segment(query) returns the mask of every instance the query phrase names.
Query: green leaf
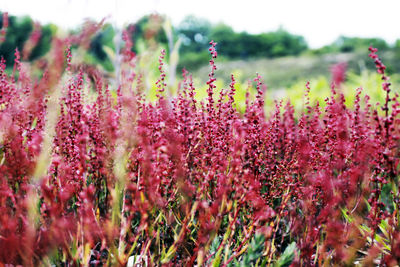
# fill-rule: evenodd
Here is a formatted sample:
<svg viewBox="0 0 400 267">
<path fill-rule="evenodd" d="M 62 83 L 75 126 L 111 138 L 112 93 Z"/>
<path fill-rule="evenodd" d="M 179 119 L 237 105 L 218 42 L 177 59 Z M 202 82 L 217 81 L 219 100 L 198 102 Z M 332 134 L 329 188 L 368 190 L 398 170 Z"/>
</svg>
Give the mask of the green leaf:
<svg viewBox="0 0 400 267">
<path fill-rule="evenodd" d="M 348 212 L 347 208 L 341 208 L 342 214 L 346 221 L 346 222 L 351 223 L 353 222 L 353 218 L 348 214 Z"/>
<path fill-rule="evenodd" d="M 288 267 L 293 262 L 295 255 L 296 248 L 296 244 L 297 243 L 293 242 L 288 246 L 287 246 L 284 252 L 279 259 L 275 262 L 274 267 Z"/>
<path fill-rule="evenodd" d="M 174 256 L 176 252 L 176 250 L 177 250 L 175 245 L 172 245 L 164 256 L 161 260 L 161 263 L 164 264 L 169 262 Z"/>
<path fill-rule="evenodd" d="M 264 250 L 264 245 L 265 239 L 264 235 L 256 235 L 251 241 L 247 250 L 247 252 L 243 257 L 242 261 L 240 262 L 240 266 L 254 266 L 254 265 L 259 258 L 261 258 Z"/>
</svg>

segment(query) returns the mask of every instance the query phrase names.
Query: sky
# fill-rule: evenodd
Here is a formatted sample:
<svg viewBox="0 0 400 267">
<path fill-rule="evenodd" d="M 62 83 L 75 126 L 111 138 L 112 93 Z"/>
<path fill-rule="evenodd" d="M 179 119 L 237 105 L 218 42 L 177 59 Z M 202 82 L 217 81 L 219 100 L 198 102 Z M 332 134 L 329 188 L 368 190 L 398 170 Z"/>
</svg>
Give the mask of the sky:
<svg viewBox="0 0 400 267">
<path fill-rule="evenodd" d="M 54 23 L 65 28 L 75 27 L 83 22 L 85 18 L 91 18 L 99 21 L 103 18 L 116 25 L 122 25 L 135 21 L 144 15 L 154 12 L 167 15 L 175 26 L 186 16 L 193 15 L 204 18 L 214 23 L 222 22 L 233 27 L 237 31 L 246 31 L 252 33 L 256 33 L 272 31 L 282 27 L 291 33 L 304 36 L 310 47 L 315 48 L 331 43 L 341 35 L 363 37 L 380 37 L 391 43 L 400 38 L 400 22 L 399 18 L 400 0 L 276 0 L 141 0 L 4 0 L 0 0 L 0 10 L 8 12 L 13 15 L 30 15 L 34 20 L 44 23 Z"/>
</svg>

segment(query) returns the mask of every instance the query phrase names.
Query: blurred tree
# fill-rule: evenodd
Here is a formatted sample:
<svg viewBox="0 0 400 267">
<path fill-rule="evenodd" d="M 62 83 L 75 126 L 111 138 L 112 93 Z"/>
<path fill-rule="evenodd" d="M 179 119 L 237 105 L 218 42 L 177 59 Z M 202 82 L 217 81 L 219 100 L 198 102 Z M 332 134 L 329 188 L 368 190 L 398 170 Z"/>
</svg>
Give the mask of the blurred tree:
<svg viewBox="0 0 400 267">
<path fill-rule="evenodd" d="M 341 36 L 335 41 L 334 46 L 338 47 L 339 52 L 352 52 L 358 50 L 363 50 L 363 51 L 372 45 L 374 47 L 379 49 L 380 50 L 385 50 L 389 48 L 388 44 L 383 39 L 377 38 L 369 38 L 349 37 Z"/>
<path fill-rule="evenodd" d="M 106 50 L 109 48 L 111 52 L 115 49 L 114 40 L 115 35 L 115 31 L 111 24 L 105 24 L 102 28 L 92 39 L 90 43 L 89 53 L 93 55 L 96 59 L 97 63 L 100 63 L 106 71 L 113 71 L 114 69 L 112 60 Z"/>
<path fill-rule="evenodd" d="M 14 59 L 14 54 L 16 47 L 20 51 L 22 51 L 24 44 L 28 39 L 33 29 L 33 24 L 32 20 L 28 17 L 21 17 L 9 16 L 9 22 L 4 42 L 0 46 L 0 56 L 4 58 L 6 62 L 7 66 L 12 66 Z M 0 28 L 3 26 L 3 22 L 1 19 Z"/>
<path fill-rule="evenodd" d="M 220 44 L 219 51 L 225 56 L 236 58 L 261 57 L 277 57 L 291 55 L 297 55 L 307 49 L 307 45 L 303 37 L 290 34 L 282 28 L 274 32 L 255 34 L 250 34 L 245 32 L 239 33 L 235 33 L 230 26 L 219 24 L 212 27 L 210 37 Z"/>
<path fill-rule="evenodd" d="M 394 45 L 394 48 L 400 50 L 400 39 L 397 39 Z"/>
<path fill-rule="evenodd" d="M 201 19 L 193 16 L 187 16 L 181 23 L 177 29 L 179 35 L 182 39 L 181 54 L 182 53 L 180 67 L 184 66 L 190 70 L 208 62 L 207 50 L 209 41 L 214 39 L 218 44 L 218 51 L 223 57 L 234 58 L 240 58 L 245 59 L 259 57 L 275 57 L 291 55 L 297 55 L 307 49 L 307 44 L 302 36 L 293 35 L 281 28 L 274 32 L 257 34 L 250 34 L 246 32 L 237 33 L 228 25 L 221 23 L 213 25 L 205 19 Z"/>
<path fill-rule="evenodd" d="M 4 58 L 8 67 L 13 66 L 15 49 L 18 48 L 19 51 L 22 52 L 25 44 L 30 37 L 34 27 L 32 19 L 26 16 L 22 17 L 11 16 L 9 18 L 9 24 L 6 33 L 5 40 L 0 45 L 0 56 Z M 56 26 L 49 24 L 44 26 L 40 27 L 40 37 L 35 45 L 32 50 L 29 56 L 29 60 L 34 60 L 42 56 L 50 50 L 52 38 L 56 30 Z M 2 18 L 0 21 L 0 28 L 2 28 L 3 24 Z M 2 17 L 2 13 L 0 11 L 0 17 Z"/>
<path fill-rule="evenodd" d="M 163 27 L 165 21 L 164 17 L 158 14 L 150 14 L 152 15 L 147 15 L 138 20 L 137 22 L 128 26 L 131 30 L 131 37 L 134 45 L 132 50 L 136 53 L 140 52 L 139 49 L 139 44 L 144 42 L 144 47 L 153 48 L 157 46 L 157 44 L 163 44 L 165 47 L 168 43 L 167 37 Z"/>
<path fill-rule="evenodd" d="M 181 40 L 180 51 L 180 60 L 177 69 L 180 70 L 184 68 L 190 71 L 192 71 L 203 65 L 207 63 L 209 59 L 209 55 L 208 51 L 209 41 L 212 39 L 210 35 L 212 28 L 211 23 L 205 19 L 198 18 L 194 16 L 190 15 L 185 17 L 183 21 L 178 25 L 176 29 L 177 35 Z"/>
<path fill-rule="evenodd" d="M 34 60 L 44 55 L 50 50 L 53 36 L 54 36 L 57 30 L 57 27 L 53 24 L 48 24 L 41 27 L 41 32 L 39 40 L 35 47 L 33 49 L 29 57 L 29 60 Z"/>
<path fill-rule="evenodd" d="M 341 52 L 355 52 L 360 51 L 364 52 L 367 51 L 368 47 L 372 45 L 372 46 L 377 48 L 381 51 L 384 50 L 388 50 L 390 47 L 385 40 L 378 38 L 369 38 L 351 37 L 341 36 L 331 44 L 318 49 L 314 49 L 313 52 L 316 54 L 334 53 Z"/>
<path fill-rule="evenodd" d="M 241 57 L 247 57 L 246 53 L 243 47 L 243 42 L 240 42 L 241 34 L 235 33 L 233 29 L 229 26 L 225 24 L 221 23 L 212 27 L 210 33 L 210 39 L 214 40 L 214 41 L 218 42 L 218 51 L 223 55 L 227 57 L 232 57 L 236 58 Z"/>
<path fill-rule="evenodd" d="M 393 48 L 394 56 L 392 57 L 393 61 L 392 62 L 392 66 L 389 66 L 393 68 L 393 72 L 398 73 L 400 72 L 400 39 L 398 39 L 394 44 Z"/>
<path fill-rule="evenodd" d="M 198 18 L 191 15 L 186 17 L 185 17 L 183 21 L 178 25 L 177 29 L 178 35 L 182 40 L 181 51 L 182 53 L 191 52 L 200 52 L 208 50 L 208 44 L 210 40 L 211 23 L 205 19 Z"/>
</svg>

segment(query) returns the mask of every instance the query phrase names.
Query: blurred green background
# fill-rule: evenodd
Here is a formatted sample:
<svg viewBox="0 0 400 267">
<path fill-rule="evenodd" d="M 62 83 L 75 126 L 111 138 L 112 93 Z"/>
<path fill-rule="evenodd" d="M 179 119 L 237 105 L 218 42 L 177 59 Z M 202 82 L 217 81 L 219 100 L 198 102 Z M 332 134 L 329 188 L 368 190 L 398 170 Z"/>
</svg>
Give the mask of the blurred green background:
<svg viewBox="0 0 400 267">
<path fill-rule="evenodd" d="M 205 83 L 208 78 L 209 69 L 208 62 L 210 58 L 208 50 L 210 40 L 216 41 L 218 54 L 216 75 L 219 87 L 227 88 L 230 81 L 230 74 L 234 73 L 237 83 L 239 102 L 243 101 L 248 82 L 258 73 L 263 77 L 268 87 L 269 100 L 291 97 L 292 102 L 300 103 L 303 96 L 306 81 L 311 81 L 312 97 L 321 101 L 329 94 L 331 77 L 330 70 L 332 65 L 342 62 L 347 63 L 347 76 L 343 90 L 351 96 L 361 84 L 368 94 L 374 95 L 377 99 L 381 99 L 379 75 L 370 75 L 376 71 L 373 61 L 368 58 L 368 47 L 372 45 L 378 49 L 395 88 L 400 80 L 400 39 L 393 44 L 388 44 L 385 40 L 378 38 L 365 38 L 341 36 L 333 43 L 317 49 L 310 49 L 302 36 L 291 34 L 283 28 L 270 32 L 255 34 L 244 32 L 235 32 L 228 24 L 213 24 L 205 19 L 188 15 L 179 25 L 173 26 L 167 17 L 156 14 L 149 14 L 121 29 L 117 29 L 107 22 L 102 24 L 91 34 L 85 49 L 73 44 L 73 55 L 82 63 L 100 68 L 108 77 L 113 78 L 117 62 L 116 51 L 118 36 L 123 29 L 127 31 L 133 44 L 132 51 L 136 53 L 146 84 L 150 96 L 154 94 L 154 82 L 159 74 L 157 69 L 159 52 L 163 47 L 167 52 L 166 65 L 172 95 L 180 78 L 181 69 L 185 68 L 193 74 L 195 85 L 199 89 L 198 98 L 205 96 Z M 78 36 L 82 31 L 87 30 L 88 21 L 75 29 L 63 30 L 52 24 L 40 25 L 28 17 L 16 17 L 10 14 L 5 39 L 0 45 L 0 55 L 6 62 L 8 69 L 12 69 L 15 48 L 22 52 L 29 47 L 29 53 L 23 59 L 28 62 L 36 62 L 45 57 L 51 46 L 51 42 L 55 37 L 69 35 Z M 0 20 L 0 29 L 4 21 Z"/>
</svg>

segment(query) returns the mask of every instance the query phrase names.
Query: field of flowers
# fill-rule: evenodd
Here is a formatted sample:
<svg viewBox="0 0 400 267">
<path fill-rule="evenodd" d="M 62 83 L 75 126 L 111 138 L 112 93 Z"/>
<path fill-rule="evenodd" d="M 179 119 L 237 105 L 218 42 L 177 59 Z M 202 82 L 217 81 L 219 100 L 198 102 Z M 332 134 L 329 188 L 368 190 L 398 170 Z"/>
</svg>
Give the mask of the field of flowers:
<svg viewBox="0 0 400 267">
<path fill-rule="evenodd" d="M 266 113 L 264 99 L 268 89 L 258 74 L 247 91 L 244 109 L 239 111 L 234 97 L 237 87 L 233 74 L 228 89 L 217 88 L 215 76 L 216 43 L 210 42 L 210 72 L 207 84 L 207 97 L 201 101 L 197 98 L 192 76 L 185 70 L 175 97 L 167 94 L 165 51 L 161 51 L 159 66 L 160 77 L 156 83 L 156 99 L 150 102 L 145 94 L 143 76 L 131 48 L 132 44 L 124 31 L 117 80 L 111 86 L 100 70 L 81 64 L 74 64 L 71 46 L 85 46 L 85 36 L 61 38 L 55 38 L 47 57 L 32 64 L 21 61 L 20 51 L 16 50 L 14 67 L 7 69 L 3 60 L 0 65 L 0 265 L 47 266 L 126 266 L 130 257 L 141 266 L 372 266 L 396 266 L 400 258 L 399 204 L 400 104 L 397 93 L 392 91 L 384 66 L 377 54 L 377 50 L 371 47 L 369 55 L 382 79 L 382 89 L 386 98 L 382 103 L 372 103 L 361 87 L 355 90 L 353 102 L 347 104 L 341 88 L 345 73 L 343 66 L 336 66 L 329 95 L 322 104 L 309 102 L 310 83 L 304 84 L 304 111 L 297 112 L 291 102 L 276 101 L 274 112 Z"/>
</svg>

